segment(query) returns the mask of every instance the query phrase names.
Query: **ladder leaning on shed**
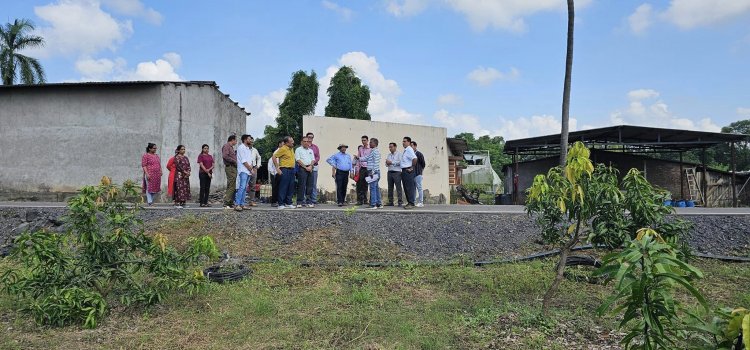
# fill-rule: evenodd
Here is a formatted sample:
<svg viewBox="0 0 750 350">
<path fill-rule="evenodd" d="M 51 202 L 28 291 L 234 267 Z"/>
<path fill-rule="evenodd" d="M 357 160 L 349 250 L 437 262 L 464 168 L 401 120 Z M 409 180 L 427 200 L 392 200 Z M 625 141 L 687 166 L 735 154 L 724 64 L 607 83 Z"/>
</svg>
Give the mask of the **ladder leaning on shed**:
<svg viewBox="0 0 750 350">
<path fill-rule="evenodd" d="M 696 176 L 695 168 L 688 168 L 684 169 L 689 191 L 690 200 L 694 201 L 696 205 L 704 205 L 703 195 L 699 188 Z"/>
</svg>

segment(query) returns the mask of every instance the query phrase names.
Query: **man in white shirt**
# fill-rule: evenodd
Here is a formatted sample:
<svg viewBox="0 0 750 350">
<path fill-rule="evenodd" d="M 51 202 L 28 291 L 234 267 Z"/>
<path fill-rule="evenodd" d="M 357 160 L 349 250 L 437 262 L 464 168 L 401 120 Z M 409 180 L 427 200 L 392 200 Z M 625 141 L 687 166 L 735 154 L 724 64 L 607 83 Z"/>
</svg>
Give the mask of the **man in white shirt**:
<svg viewBox="0 0 750 350">
<path fill-rule="evenodd" d="M 251 136 L 249 136 L 248 146 L 250 154 L 250 165 L 252 168 L 248 184 L 249 188 L 249 197 L 248 201 L 250 206 L 257 206 L 256 200 L 256 196 L 255 185 L 257 181 L 257 173 L 258 169 L 261 165 L 262 160 L 260 155 L 258 151 L 254 146 L 254 138 Z"/>
<path fill-rule="evenodd" d="M 271 184 L 272 189 L 272 193 L 271 197 L 269 201 L 272 206 L 276 206 L 277 205 L 281 174 L 280 173 L 275 165 L 273 156 L 268 161 L 269 177 Z M 278 140 L 277 147 L 274 152 L 278 150 L 283 144 L 283 140 Z"/>
<path fill-rule="evenodd" d="M 402 153 L 398 151 L 396 143 L 391 142 L 389 145 L 389 153 L 387 156 L 385 163 L 387 167 L 387 181 L 388 191 L 387 189 L 388 202 L 385 206 L 394 206 L 393 188 L 396 187 L 398 206 L 403 206 L 403 199 L 401 175 L 402 171 L 400 166 L 402 155 Z"/>
<path fill-rule="evenodd" d="M 315 165 L 315 158 L 313 150 L 310 148 L 311 140 L 307 137 L 303 137 L 301 141 L 302 146 L 297 148 L 295 151 L 295 160 L 298 166 L 297 175 L 298 190 L 297 193 L 297 208 L 306 207 L 304 206 L 314 207 L 312 194 L 313 188 L 313 169 Z"/>
<path fill-rule="evenodd" d="M 402 143 L 404 150 L 400 166 L 403 174 L 401 174 L 403 187 L 407 201 L 407 205 L 404 206 L 404 209 L 415 209 L 415 201 L 416 187 L 415 182 L 417 157 L 411 145 L 411 137 L 404 137 Z"/>
<path fill-rule="evenodd" d="M 251 164 L 251 153 L 249 145 L 250 143 L 250 135 L 244 134 L 241 138 L 241 143 L 237 149 L 237 161 L 238 165 L 237 190 L 235 196 L 234 209 L 238 211 L 250 208 L 245 206 L 245 201 L 248 182 L 253 171 Z"/>
</svg>

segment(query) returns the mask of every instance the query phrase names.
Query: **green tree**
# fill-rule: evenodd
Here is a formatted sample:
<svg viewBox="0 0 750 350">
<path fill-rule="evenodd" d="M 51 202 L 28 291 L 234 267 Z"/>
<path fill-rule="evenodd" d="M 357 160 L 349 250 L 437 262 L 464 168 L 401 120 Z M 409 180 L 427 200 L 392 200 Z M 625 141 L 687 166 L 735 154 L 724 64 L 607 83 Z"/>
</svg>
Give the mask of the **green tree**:
<svg viewBox="0 0 750 350">
<path fill-rule="evenodd" d="M 325 109 L 325 116 L 332 117 L 365 120 L 371 120 L 371 116 L 367 110 L 370 97 L 370 91 L 368 86 L 363 84 L 360 79 L 356 76 L 354 71 L 351 67 L 343 66 L 338 71 L 331 80 L 331 83 L 327 91 L 329 98 L 329 102 Z"/>
<path fill-rule="evenodd" d="M 304 132 L 302 129 L 302 116 L 313 114 L 317 101 L 319 85 L 315 71 L 308 74 L 304 71 L 300 70 L 293 73 L 291 79 L 285 98 L 279 106 L 279 115 L 276 119 L 277 126 L 267 125 L 264 131 L 264 137 L 257 140 L 256 145 L 260 152 L 263 159 L 269 159 L 272 153 L 276 148 L 278 140 L 283 137 L 288 135 L 294 137 L 298 142 Z"/>
<path fill-rule="evenodd" d="M 747 140 L 745 141 L 735 143 L 735 153 L 736 169 L 737 171 L 750 170 L 750 148 Z M 728 166 L 728 170 L 731 170 L 731 150 L 729 144 L 723 144 L 714 148 L 711 153 L 712 157 L 710 164 L 722 164 Z M 733 122 L 721 129 L 721 133 L 745 134 L 746 135 L 750 134 L 750 119 Z"/>
<path fill-rule="evenodd" d="M 3 26 L 0 26 L 0 74 L 2 78 L 3 85 L 12 85 L 18 80 L 25 84 L 36 84 L 45 82 L 45 74 L 43 68 L 37 59 L 21 54 L 21 50 L 44 46 L 44 38 L 27 33 L 35 28 L 30 21 L 25 19 L 17 19 L 12 23 L 7 23 Z"/>
<path fill-rule="evenodd" d="M 511 161 L 509 156 L 503 153 L 505 141 L 502 136 L 491 137 L 487 135 L 481 136 L 477 138 L 471 133 L 461 133 L 454 136 L 454 138 L 462 139 L 466 141 L 468 146 L 468 150 L 473 151 L 489 151 L 492 168 L 499 174 L 503 173 L 501 168 L 505 165 L 510 164 Z"/>
</svg>

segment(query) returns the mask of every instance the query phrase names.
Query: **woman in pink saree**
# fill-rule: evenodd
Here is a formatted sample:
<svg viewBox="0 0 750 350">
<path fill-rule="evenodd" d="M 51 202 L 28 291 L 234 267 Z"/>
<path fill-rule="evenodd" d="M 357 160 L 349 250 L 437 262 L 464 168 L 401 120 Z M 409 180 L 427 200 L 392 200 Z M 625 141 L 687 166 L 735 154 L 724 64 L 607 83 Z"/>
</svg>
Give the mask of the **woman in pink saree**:
<svg viewBox="0 0 750 350">
<path fill-rule="evenodd" d="M 161 179 L 162 173 L 159 156 L 156 154 L 157 148 L 154 143 L 148 143 L 145 154 L 142 157 L 143 180 L 142 185 L 143 193 L 145 193 L 148 206 L 153 205 L 154 195 L 160 192 L 161 184 Z"/>
</svg>

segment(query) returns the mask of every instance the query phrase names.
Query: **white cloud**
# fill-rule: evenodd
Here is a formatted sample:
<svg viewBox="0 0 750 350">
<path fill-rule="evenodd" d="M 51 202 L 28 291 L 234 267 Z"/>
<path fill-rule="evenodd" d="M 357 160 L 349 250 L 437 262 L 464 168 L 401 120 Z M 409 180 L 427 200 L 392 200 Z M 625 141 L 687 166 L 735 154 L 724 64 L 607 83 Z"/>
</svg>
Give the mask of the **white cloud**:
<svg viewBox="0 0 750 350">
<path fill-rule="evenodd" d="M 746 118 L 750 118 L 750 108 L 738 107 L 736 111 L 738 116 Z"/>
<path fill-rule="evenodd" d="M 103 5 L 115 12 L 126 16 L 143 18 L 150 23 L 157 25 L 161 24 L 163 17 L 160 13 L 152 8 L 146 8 L 140 0 L 103 0 Z"/>
<path fill-rule="evenodd" d="M 750 0 L 714 0 L 710 1 L 704 0 L 672 0 L 667 10 L 662 13 L 662 18 L 674 24 L 683 29 L 690 29 L 702 26 L 709 26 L 723 23 L 740 17 L 750 13 Z"/>
<path fill-rule="evenodd" d="M 523 117 L 510 120 L 501 117 L 499 121 L 500 127 L 492 133 L 492 136 L 502 136 L 506 140 L 512 140 L 543 135 L 558 134 L 561 132 L 561 121 L 559 117 L 548 115 L 536 115 L 529 117 Z M 569 131 L 573 131 L 577 130 L 577 118 L 569 118 Z"/>
<path fill-rule="evenodd" d="M 168 52 L 163 55 L 163 58 L 168 62 L 176 69 L 180 68 L 182 61 L 181 57 L 178 53 L 172 52 Z"/>
<path fill-rule="evenodd" d="M 430 5 L 444 6 L 464 16 L 474 30 L 483 31 L 488 28 L 504 30 L 518 33 L 527 31 L 527 25 L 525 17 L 544 11 L 560 11 L 566 9 L 566 0 L 536 0 L 532 1 L 526 0 L 387 0 L 385 4 L 388 12 L 397 17 L 413 16 L 423 11 Z M 576 0 L 576 9 L 587 6 L 592 0 Z"/>
<path fill-rule="evenodd" d="M 716 132 L 720 131 L 720 127 L 713 122 L 710 118 L 703 118 L 697 121 L 675 115 L 669 108 L 665 102 L 659 99 L 659 92 L 651 89 L 641 89 L 628 92 L 629 106 L 624 109 L 617 110 L 610 115 L 610 122 L 614 125 L 619 125 L 623 124 L 669 128 L 709 131 Z"/>
<path fill-rule="evenodd" d="M 82 76 L 82 81 L 103 81 L 111 79 L 113 73 L 122 71 L 126 68 L 126 63 L 124 59 L 118 58 L 114 60 L 106 59 L 80 58 L 75 64 L 75 68 Z"/>
<path fill-rule="evenodd" d="M 482 86 L 489 86 L 494 82 L 498 80 L 515 80 L 520 76 L 520 72 L 515 68 L 511 68 L 508 73 L 504 73 L 494 68 L 485 68 L 481 66 L 467 74 L 467 78 Z"/>
<path fill-rule="evenodd" d="M 652 6 L 646 3 L 639 6 L 635 11 L 635 12 L 628 17 L 628 22 L 631 32 L 637 35 L 644 34 L 651 25 L 653 21 L 653 17 Z"/>
<path fill-rule="evenodd" d="M 350 21 L 354 13 L 351 9 L 341 6 L 333 2 L 327 0 L 323 0 L 322 3 L 323 7 L 330 10 L 335 12 L 341 16 L 345 21 Z"/>
<path fill-rule="evenodd" d="M 247 122 L 246 132 L 256 138 L 258 137 L 262 137 L 266 125 L 276 125 L 275 121 L 279 113 L 278 105 L 282 102 L 286 94 L 286 89 L 280 89 L 271 92 L 265 95 L 255 95 L 251 96 L 247 111 L 252 113 Z"/>
<path fill-rule="evenodd" d="M 464 132 L 469 132 L 477 136 L 489 135 L 490 131 L 486 129 L 482 128 L 480 121 L 478 117 L 470 114 L 454 114 L 444 109 L 436 111 L 433 117 L 440 125 L 446 127 L 448 130 L 448 135 L 455 135 Z"/>
<path fill-rule="evenodd" d="M 646 99 L 655 98 L 659 97 L 659 92 L 652 89 L 636 89 L 638 90 L 633 90 L 628 92 L 627 96 L 628 96 L 629 100 L 634 101 L 638 101 Z"/>
<path fill-rule="evenodd" d="M 158 59 L 154 61 L 141 62 L 137 64 L 135 69 L 128 69 L 126 61 L 120 57 L 113 60 L 104 58 L 100 59 L 96 59 L 88 57 L 81 58 L 75 62 L 76 69 L 82 76 L 81 81 L 104 81 L 108 80 L 123 81 L 149 80 L 179 81 L 184 80 L 176 71 L 181 62 L 181 58 L 179 54 L 171 52 L 164 55 L 163 59 Z"/>
<path fill-rule="evenodd" d="M 37 33 L 45 38 L 46 45 L 44 47 L 30 50 L 34 54 L 46 57 L 57 54 L 70 55 L 90 55 L 103 50 L 115 51 L 120 44 L 133 33 L 132 23 L 128 20 L 118 21 L 100 8 L 100 3 L 95 0 L 61 0 L 56 3 L 35 7 L 33 12 L 47 24 L 37 28 Z"/>
<path fill-rule="evenodd" d="M 427 0 L 388 0 L 386 3 L 386 10 L 393 15 L 397 17 L 406 17 L 415 15 L 421 12 L 427 8 L 429 1 Z"/>
<path fill-rule="evenodd" d="M 422 123 L 422 115 L 408 112 L 398 105 L 398 97 L 402 92 L 396 81 L 387 78 L 380 72 L 380 68 L 375 57 L 369 56 L 362 52 L 349 52 L 340 57 L 337 65 L 329 66 L 326 71 L 326 75 L 320 79 L 319 95 L 316 110 L 316 115 L 324 115 L 324 110 L 329 100 L 327 92 L 331 79 L 342 65 L 352 67 L 357 76 L 370 88 L 370 99 L 368 109 L 373 120 L 404 123 Z"/>
<path fill-rule="evenodd" d="M 455 94 L 448 93 L 450 94 L 445 94 L 438 96 L 437 101 L 438 105 L 462 105 L 463 103 L 462 97 Z"/>
</svg>

